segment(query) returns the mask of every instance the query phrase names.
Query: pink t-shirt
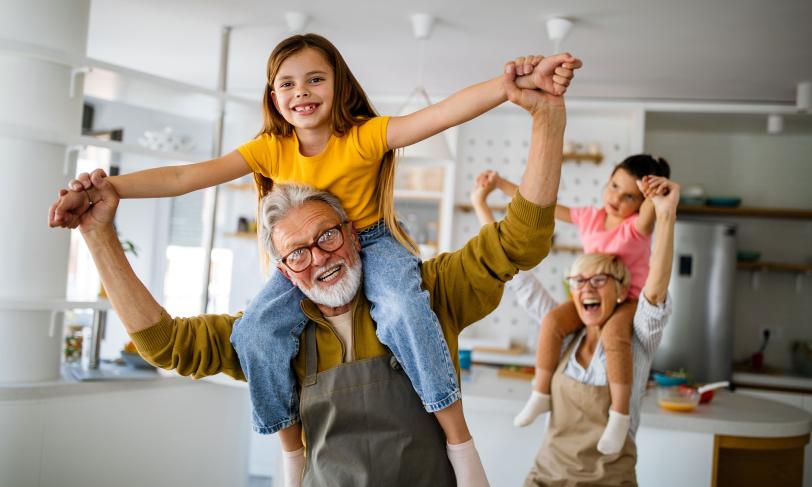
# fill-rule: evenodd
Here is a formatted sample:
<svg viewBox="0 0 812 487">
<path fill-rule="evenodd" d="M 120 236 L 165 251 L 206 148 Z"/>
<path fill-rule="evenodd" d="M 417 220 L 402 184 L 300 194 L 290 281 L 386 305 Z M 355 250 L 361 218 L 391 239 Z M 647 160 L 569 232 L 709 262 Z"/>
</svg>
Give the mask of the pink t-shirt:
<svg viewBox="0 0 812 487">
<path fill-rule="evenodd" d="M 606 211 L 602 208 L 586 207 L 570 208 L 570 216 L 572 221 L 579 229 L 581 240 L 585 253 L 599 253 L 612 254 L 618 256 L 628 268 L 631 274 L 631 282 L 629 294 L 631 298 L 637 299 L 645 282 L 649 269 L 649 261 L 651 237 L 641 234 L 636 227 L 637 213 L 627 218 L 613 230 L 605 230 Z"/>
</svg>

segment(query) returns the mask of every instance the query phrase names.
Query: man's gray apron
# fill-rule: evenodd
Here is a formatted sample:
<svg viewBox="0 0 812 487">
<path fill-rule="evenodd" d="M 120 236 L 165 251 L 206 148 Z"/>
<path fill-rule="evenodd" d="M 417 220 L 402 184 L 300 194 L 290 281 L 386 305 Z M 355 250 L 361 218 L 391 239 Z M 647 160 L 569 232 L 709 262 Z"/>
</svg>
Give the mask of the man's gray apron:
<svg viewBox="0 0 812 487">
<path fill-rule="evenodd" d="M 306 376 L 301 391 L 301 416 L 307 448 L 307 455 L 303 481 L 304 487 L 327 486 L 443 487 L 456 485 L 453 469 L 447 457 L 444 434 L 435 418 L 425 411 L 409 380 L 391 353 L 384 356 L 351 362 L 317 373 L 318 353 L 314 323 L 310 322 L 305 330 Z"/>
</svg>

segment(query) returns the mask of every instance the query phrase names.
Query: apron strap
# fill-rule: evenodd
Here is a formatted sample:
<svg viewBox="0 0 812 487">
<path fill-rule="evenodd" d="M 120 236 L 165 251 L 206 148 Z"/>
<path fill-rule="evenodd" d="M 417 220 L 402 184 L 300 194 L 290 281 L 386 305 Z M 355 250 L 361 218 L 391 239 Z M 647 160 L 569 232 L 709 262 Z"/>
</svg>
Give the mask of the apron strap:
<svg viewBox="0 0 812 487">
<path fill-rule="evenodd" d="M 305 346 L 306 374 L 303 384 L 303 386 L 310 386 L 316 383 L 318 356 L 318 351 L 316 339 L 316 332 L 314 323 L 311 319 L 304 330 L 305 338 Z"/>
</svg>

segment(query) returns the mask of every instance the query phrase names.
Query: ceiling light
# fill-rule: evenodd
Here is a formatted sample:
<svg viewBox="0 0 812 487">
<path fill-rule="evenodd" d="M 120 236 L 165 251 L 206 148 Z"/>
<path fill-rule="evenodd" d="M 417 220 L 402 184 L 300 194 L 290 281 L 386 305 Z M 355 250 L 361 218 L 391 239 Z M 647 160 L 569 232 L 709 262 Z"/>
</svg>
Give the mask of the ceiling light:
<svg viewBox="0 0 812 487">
<path fill-rule="evenodd" d="M 398 111 L 398 115 L 406 115 L 432 105 L 429 95 L 423 86 L 422 74 L 423 70 L 424 44 L 430 36 L 435 20 L 433 16 L 423 13 L 418 13 L 411 16 L 413 35 L 420 43 L 420 56 L 418 70 L 418 82 L 416 87 L 409 96 L 404 104 Z M 425 161 L 453 160 L 449 146 L 444 133 L 439 133 L 413 145 L 403 148 L 403 158 L 415 159 Z"/>
<path fill-rule="evenodd" d="M 799 111 L 809 112 L 812 108 L 812 82 L 808 81 L 799 82 L 797 86 L 796 101 L 796 106 Z"/>
<path fill-rule="evenodd" d="M 780 134 L 783 130 L 783 116 L 775 114 L 770 114 L 772 115 L 768 115 L 767 122 L 767 130 L 768 134 Z"/>
<path fill-rule="evenodd" d="M 573 21 L 562 17 L 555 17 L 547 19 L 546 24 L 548 38 L 554 42 L 554 52 L 558 53 L 560 49 L 560 42 L 568 35 L 573 25 Z"/>
<path fill-rule="evenodd" d="M 310 19 L 308 14 L 303 12 L 285 12 L 285 19 L 289 33 L 296 34 L 303 33 Z"/>
<path fill-rule="evenodd" d="M 411 15 L 411 17 L 414 38 L 421 41 L 429 38 L 431 34 L 435 19 L 432 15 L 424 13 L 418 13 Z"/>
</svg>

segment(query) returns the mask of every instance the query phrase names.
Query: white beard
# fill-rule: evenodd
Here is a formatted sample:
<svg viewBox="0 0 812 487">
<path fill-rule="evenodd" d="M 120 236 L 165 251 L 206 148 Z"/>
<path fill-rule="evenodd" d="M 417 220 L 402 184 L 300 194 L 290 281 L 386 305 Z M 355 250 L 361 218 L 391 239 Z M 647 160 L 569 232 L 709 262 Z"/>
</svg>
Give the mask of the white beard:
<svg viewBox="0 0 812 487">
<path fill-rule="evenodd" d="M 362 279 L 362 266 L 360 258 L 356 258 L 356 262 L 351 266 L 347 265 L 345 260 L 334 262 L 317 269 L 314 269 L 312 275 L 319 275 L 325 270 L 338 264 L 343 264 L 346 269 L 346 273 L 339 281 L 332 284 L 327 287 L 322 287 L 316 282 L 308 289 L 304 289 L 300 286 L 301 291 L 312 301 L 317 304 L 335 308 L 343 306 L 351 302 L 356 295 L 360 287 Z"/>
</svg>

